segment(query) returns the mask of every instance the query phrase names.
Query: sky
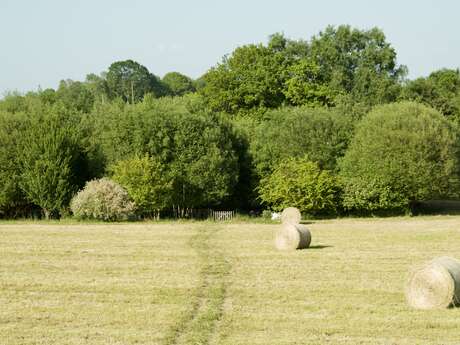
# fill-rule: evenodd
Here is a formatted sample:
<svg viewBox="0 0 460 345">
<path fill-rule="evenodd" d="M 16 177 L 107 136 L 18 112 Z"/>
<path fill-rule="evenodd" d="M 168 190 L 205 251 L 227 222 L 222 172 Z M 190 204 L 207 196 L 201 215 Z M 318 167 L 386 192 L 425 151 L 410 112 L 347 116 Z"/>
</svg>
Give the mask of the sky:
<svg viewBox="0 0 460 345">
<path fill-rule="evenodd" d="M 266 43 L 269 35 L 281 31 L 287 38 L 308 40 L 329 25 L 347 24 L 360 29 L 381 28 L 397 53 L 398 63 L 407 65 L 410 79 L 427 75 L 436 69 L 445 68 L 458 68 L 460 64 L 460 1 L 454 0 L 314 0 L 252 0 L 192 0 L 162 0 L 0 0 L 0 97 L 8 91 L 23 92 L 51 87 L 56 89 L 61 79 L 84 80 L 87 74 L 104 72 L 115 61 L 132 59 L 147 67 L 154 74 L 161 77 L 168 72 L 177 71 L 194 78 L 199 77 L 237 47 L 248 43 Z"/>
</svg>

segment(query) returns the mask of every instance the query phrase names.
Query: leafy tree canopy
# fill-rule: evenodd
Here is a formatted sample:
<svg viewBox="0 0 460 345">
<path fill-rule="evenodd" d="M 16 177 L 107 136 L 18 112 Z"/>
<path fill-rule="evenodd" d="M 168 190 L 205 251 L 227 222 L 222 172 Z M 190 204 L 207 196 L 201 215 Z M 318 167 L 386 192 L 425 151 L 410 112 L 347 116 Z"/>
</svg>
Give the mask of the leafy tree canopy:
<svg viewBox="0 0 460 345">
<path fill-rule="evenodd" d="M 235 113 L 241 111 L 249 111 L 260 108 L 271 108 L 280 106 L 284 102 L 283 86 L 286 76 L 286 60 L 284 55 L 260 44 L 256 45 L 253 44 L 236 48 L 232 55 L 223 59 L 222 63 L 211 69 L 204 76 L 205 85 L 200 91 L 203 95 L 212 109 L 218 111 L 223 111 L 229 113 Z"/>
<path fill-rule="evenodd" d="M 275 210 L 280 211 L 287 207 L 297 207 L 302 212 L 314 215 L 337 212 L 339 201 L 339 187 L 336 179 L 329 171 L 320 169 L 317 164 L 310 161 L 306 158 L 291 158 L 281 162 L 274 170 L 273 173 L 261 180 L 259 189 L 260 197 L 264 204 L 270 206 Z"/>
<path fill-rule="evenodd" d="M 164 91 L 157 77 L 150 73 L 146 67 L 132 60 L 127 60 L 123 61 L 118 61 L 111 64 L 106 75 L 107 85 L 110 93 L 112 97 L 120 97 L 123 101 L 133 103 L 140 102 L 147 93 L 151 93 L 158 97 L 163 95 Z"/>
<path fill-rule="evenodd" d="M 55 94 L 55 99 L 59 100 L 64 103 L 64 104 L 67 109 L 71 109 L 79 111 L 86 113 L 90 112 L 93 106 L 94 102 L 94 96 L 85 83 L 68 79 L 69 80 L 62 80 Z M 46 97 L 47 95 L 42 93 L 42 97 Z"/>
<path fill-rule="evenodd" d="M 337 109 L 325 109 L 301 107 L 295 108 L 282 108 L 268 112 L 264 121 L 257 125 L 252 135 L 250 148 L 258 176 L 262 177 L 270 173 L 275 166 L 281 161 L 291 157 L 299 158 L 308 155 L 309 159 L 324 169 L 335 170 L 337 160 L 344 155 L 353 132 L 353 119 Z"/>
<path fill-rule="evenodd" d="M 432 73 L 427 77 L 422 77 L 408 82 L 404 88 L 402 93 L 401 98 L 420 102 L 430 106 L 436 109 L 448 117 L 460 121 L 460 70 L 442 69 Z"/>
<path fill-rule="evenodd" d="M 287 105 L 329 106 L 336 104 L 336 98 L 345 95 L 351 95 L 355 102 L 372 105 L 390 102 L 396 100 L 400 93 L 401 83 L 407 72 L 405 66 L 398 65 L 396 61 L 396 52 L 386 40 L 382 31 L 376 28 L 369 30 L 359 30 L 344 25 L 336 27 L 330 26 L 309 41 L 287 39 L 281 34 L 271 35 L 267 45 L 253 44 L 236 48 L 232 54 L 224 58 L 222 62 L 207 72 L 204 77 L 205 85 L 200 90 L 212 109 L 231 113 L 262 112 L 267 109 Z"/>
<path fill-rule="evenodd" d="M 19 146 L 19 154 L 17 160 L 21 173 L 19 182 L 21 189 L 28 200 L 42 208 L 47 218 L 60 213 L 67 207 L 73 194 L 91 177 L 88 167 L 88 157 L 82 136 L 84 132 L 79 129 L 79 117 L 74 114 L 65 112 L 58 108 L 49 108 L 30 117 L 26 127 L 21 133 L 21 140 Z"/>
<path fill-rule="evenodd" d="M 454 197 L 458 196 L 459 186 L 459 135 L 458 128 L 447 120 L 436 110 L 417 103 L 409 102 L 401 102 L 377 107 L 361 121 L 340 166 L 342 179 L 344 183 L 344 204 L 347 208 L 365 211 L 388 210 L 407 210 L 418 201 Z"/>
<path fill-rule="evenodd" d="M 163 76 L 162 83 L 164 84 L 168 91 L 172 96 L 182 96 L 185 94 L 190 93 L 195 91 L 195 87 L 192 80 L 188 77 L 178 72 L 170 72 Z"/>
</svg>

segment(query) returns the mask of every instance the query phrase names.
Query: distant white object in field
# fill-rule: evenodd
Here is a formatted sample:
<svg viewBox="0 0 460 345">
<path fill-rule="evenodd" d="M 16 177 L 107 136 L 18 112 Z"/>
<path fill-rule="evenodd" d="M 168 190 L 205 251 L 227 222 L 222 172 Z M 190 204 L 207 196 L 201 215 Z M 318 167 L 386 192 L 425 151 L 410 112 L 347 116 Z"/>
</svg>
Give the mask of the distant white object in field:
<svg viewBox="0 0 460 345">
<path fill-rule="evenodd" d="M 272 212 L 271 216 L 271 220 L 277 220 L 281 218 L 281 213 L 276 212 Z"/>
</svg>

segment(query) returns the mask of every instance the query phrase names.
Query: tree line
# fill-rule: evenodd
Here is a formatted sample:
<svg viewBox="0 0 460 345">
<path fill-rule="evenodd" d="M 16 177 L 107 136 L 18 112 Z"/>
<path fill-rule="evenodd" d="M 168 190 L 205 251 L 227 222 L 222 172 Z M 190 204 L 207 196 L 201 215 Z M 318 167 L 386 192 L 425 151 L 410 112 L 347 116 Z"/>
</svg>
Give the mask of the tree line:
<svg viewBox="0 0 460 345">
<path fill-rule="evenodd" d="M 266 44 L 252 44 L 239 47 L 196 80 L 177 72 L 169 72 L 161 78 L 153 74 L 144 66 L 131 60 L 113 62 L 104 73 L 88 75 L 85 81 L 62 80 L 57 89 L 40 90 L 24 94 L 8 93 L 0 102 L 0 217 L 25 217 L 36 211 L 48 217 L 69 216 L 71 199 L 90 181 L 104 177 L 113 180 L 126 190 L 139 216 L 152 217 L 169 210 L 182 214 L 192 208 L 228 208 L 244 210 L 281 209 L 287 206 L 296 206 L 306 213 L 317 216 L 349 213 L 412 212 L 417 202 L 433 199 L 459 198 L 459 164 L 460 74 L 458 70 L 443 69 L 414 80 L 407 80 L 407 68 L 397 63 L 396 52 L 380 29 L 360 30 L 346 25 L 327 28 L 308 40 L 291 40 L 280 34 L 271 35 Z"/>
</svg>

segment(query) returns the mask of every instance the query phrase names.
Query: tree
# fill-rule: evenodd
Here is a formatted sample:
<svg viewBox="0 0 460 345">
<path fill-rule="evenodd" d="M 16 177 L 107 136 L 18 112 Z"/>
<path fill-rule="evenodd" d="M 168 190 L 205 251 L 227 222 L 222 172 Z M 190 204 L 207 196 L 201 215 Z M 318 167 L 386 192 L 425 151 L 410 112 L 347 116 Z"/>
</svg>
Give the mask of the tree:
<svg viewBox="0 0 460 345">
<path fill-rule="evenodd" d="M 293 105 L 308 105 L 313 107 L 320 106 L 329 106 L 334 105 L 334 100 L 335 96 L 333 92 L 322 79 L 319 66 L 314 61 L 303 59 L 289 67 L 289 77 L 285 83 L 284 93 L 288 101 Z"/>
<path fill-rule="evenodd" d="M 59 87 L 55 95 L 57 99 L 61 101 L 64 105 L 66 109 L 71 110 L 75 110 L 80 111 L 85 113 L 89 113 L 93 107 L 94 101 L 94 96 L 84 83 L 68 79 L 60 81 Z"/>
<path fill-rule="evenodd" d="M 288 39 L 278 33 L 270 36 L 267 46 L 261 44 L 238 47 L 229 57 L 225 57 L 222 62 L 204 75 L 205 85 L 199 90 L 213 110 L 224 111 L 232 114 L 239 113 L 262 113 L 267 109 L 287 105 L 331 106 L 337 104 L 337 98 L 350 94 L 355 103 L 363 103 L 369 106 L 390 102 L 396 100 L 401 90 L 401 83 L 407 72 L 406 66 L 397 65 L 395 51 L 387 41 L 382 31 L 376 28 L 369 30 L 353 29 L 349 26 L 343 25 L 336 28 L 331 25 L 309 41 Z"/>
<path fill-rule="evenodd" d="M 368 212 L 380 210 L 401 211 L 411 210 L 418 201 L 456 197 L 459 193 L 459 133 L 457 127 L 449 122 L 437 110 L 412 102 L 403 102 L 376 107 L 359 125 L 347 151 L 340 165 L 341 170 L 340 174 L 344 185 L 344 205 L 349 209 Z"/>
<path fill-rule="evenodd" d="M 137 156 L 117 162 L 111 169 L 113 172 L 113 180 L 117 182 L 125 188 L 137 207 L 138 212 L 145 216 L 158 216 L 160 211 L 172 205 L 171 195 L 172 193 L 172 183 L 166 174 L 166 167 L 157 159 L 145 155 L 141 157 Z"/>
<path fill-rule="evenodd" d="M 172 183 L 171 195 L 166 199 L 171 201 L 168 207 L 183 210 L 187 208 L 208 207 L 218 205 L 230 197 L 238 180 L 238 157 L 235 151 L 233 128 L 222 116 L 207 113 L 199 107 L 190 106 L 195 101 L 181 97 L 156 99 L 147 98 L 135 105 L 107 105 L 100 108 L 94 117 L 98 128 L 95 135 L 106 153 L 109 164 L 115 164 L 120 160 L 130 159 L 136 155 L 142 157 L 146 155 L 153 157 L 165 168 L 165 174 Z"/>
<path fill-rule="evenodd" d="M 225 57 L 220 65 L 209 70 L 204 76 L 205 86 L 199 90 L 211 108 L 216 111 L 222 111 L 233 114 L 241 111 L 246 112 L 261 109 L 272 108 L 280 106 L 284 100 L 283 88 L 286 77 L 285 56 L 281 53 L 259 44 L 260 45 L 249 45 L 236 48 L 230 57 Z"/>
<path fill-rule="evenodd" d="M 107 72 L 106 78 L 109 91 L 112 97 L 120 97 L 123 101 L 131 103 L 139 102 L 147 93 L 151 93 L 158 97 L 163 95 L 164 91 L 157 77 L 150 73 L 147 68 L 132 60 L 125 60 L 112 63 Z"/>
<path fill-rule="evenodd" d="M 30 118 L 26 128 L 21 133 L 22 140 L 19 149 L 18 163 L 21 171 L 20 186 L 24 194 L 29 201 L 41 207 L 47 219 L 60 213 L 67 207 L 72 196 L 90 177 L 86 152 L 81 143 L 76 116 L 74 116 L 50 109 L 49 112 L 33 114 Z"/>
<path fill-rule="evenodd" d="M 336 178 L 328 170 L 321 170 L 317 164 L 310 161 L 306 158 L 291 158 L 281 162 L 274 170 L 273 173 L 261 180 L 259 188 L 259 196 L 263 203 L 269 206 L 276 211 L 280 211 L 287 207 L 297 207 L 300 211 L 314 215 L 332 213 L 336 213 L 339 206 L 339 196 L 340 192 Z"/>
<path fill-rule="evenodd" d="M 0 214 L 11 214 L 22 205 L 26 204 L 25 198 L 19 186 L 20 181 L 21 171 L 17 161 L 17 157 L 20 151 L 18 146 L 21 139 L 21 132 L 25 126 L 25 119 L 23 114 L 13 114 L 0 112 L 0 196 Z"/>
<path fill-rule="evenodd" d="M 172 96 L 182 96 L 187 93 L 195 92 L 195 87 L 192 80 L 188 77 L 180 73 L 176 72 L 169 72 L 163 77 L 162 82 L 166 87 Z"/>
<path fill-rule="evenodd" d="M 25 96 L 16 91 L 14 92 L 9 92 L 5 94 L 3 99 L 1 100 L 0 101 L 0 110 L 11 113 L 15 113 L 25 111 L 27 108 L 27 101 Z"/>
<path fill-rule="evenodd" d="M 233 131 L 231 125 L 222 118 L 209 114 L 178 114 L 174 121 L 173 154 L 173 159 L 170 164 L 170 174 L 173 180 L 173 204 L 182 208 L 207 207 L 215 206 L 231 196 L 238 181 L 238 158 L 233 145 Z"/>
<path fill-rule="evenodd" d="M 407 68 L 396 63 L 396 52 L 386 40 L 383 32 L 376 27 L 369 30 L 362 30 L 354 29 L 347 25 L 342 25 L 337 27 L 330 26 L 311 39 L 308 52 L 308 56 L 320 67 L 321 77 L 335 94 L 351 94 L 357 102 L 362 102 L 372 105 L 395 101 L 399 94 L 401 81 L 407 73 Z"/>
<path fill-rule="evenodd" d="M 282 108 L 266 113 L 264 121 L 257 125 L 251 136 L 250 150 L 253 158 L 257 175 L 263 177 L 271 173 L 277 164 L 288 158 L 299 158 L 307 155 L 310 160 L 318 164 L 322 169 L 335 170 L 337 160 L 344 155 L 353 132 L 353 119 L 338 109 L 323 109 L 319 108 L 313 109 L 306 107 L 299 107 L 295 108 Z"/>
<path fill-rule="evenodd" d="M 106 78 L 106 73 L 104 73 L 100 76 L 91 73 L 87 75 L 85 83 L 89 91 L 92 93 L 94 100 L 99 102 L 104 103 L 110 99 L 110 93 L 108 84 Z"/>
<path fill-rule="evenodd" d="M 431 106 L 439 111 L 449 118 L 459 121 L 460 119 L 460 70 L 442 69 L 432 73 L 426 78 L 418 78 L 407 83 L 402 92 L 401 99 L 412 100 Z"/>
</svg>

